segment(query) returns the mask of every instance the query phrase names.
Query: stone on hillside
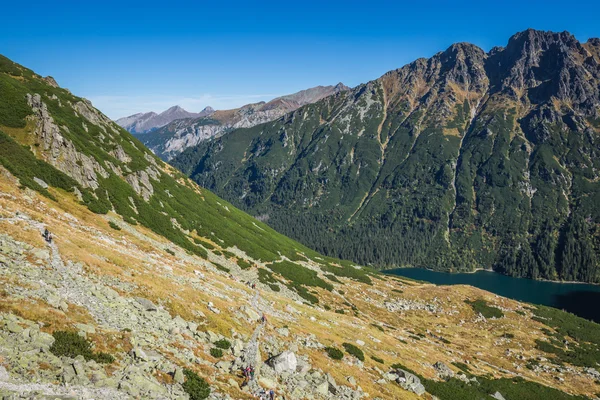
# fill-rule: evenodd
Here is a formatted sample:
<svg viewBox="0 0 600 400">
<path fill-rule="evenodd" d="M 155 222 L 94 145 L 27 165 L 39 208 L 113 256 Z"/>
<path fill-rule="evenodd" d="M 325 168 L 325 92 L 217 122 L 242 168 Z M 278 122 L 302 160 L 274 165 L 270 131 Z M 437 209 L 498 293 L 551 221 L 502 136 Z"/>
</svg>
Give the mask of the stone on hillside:
<svg viewBox="0 0 600 400">
<path fill-rule="evenodd" d="M 357 383 L 355 378 L 353 376 L 349 376 L 348 378 L 347 376 L 347 380 L 350 385 L 355 386 L 356 386 Z"/>
<path fill-rule="evenodd" d="M 249 321 L 257 321 L 260 319 L 260 315 L 251 308 L 243 305 L 242 310 L 247 316 Z"/>
<path fill-rule="evenodd" d="M 273 380 L 262 376 L 258 378 L 258 382 L 261 387 L 268 389 L 274 389 L 277 387 L 277 383 Z"/>
<path fill-rule="evenodd" d="M 418 395 L 425 393 L 425 389 L 420 380 L 417 376 L 404 370 L 399 369 L 394 372 L 398 375 L 397 381 L 400 385 L 400 386 L 407 390 L 409 390 Z"/>
<path fill-rule="evenodd" d="M 437 361 L 433 366 L 437 373 L 439 377 L 446 380 L 451 378 L 455 375 L 453 371 L 445 364 L 443 362 Z"/>
<path fill-rule="evenodd" d="M 0 382 L 5 382 L 9 380 L 10 378 L 10 376 L 4 366 L 0 365 Z"/>
<path fill-rule="evenodd" d="M 184 383 L 185 378 L 184 376 L 183 369 L 181 368 L 177 368 L 174 373 L 173 378 L 174 382 L 181 384 Z"/>
<path fill-rule="evenodd" d="M 329 390 L 329 382 L 326 380 L 317 385 L 315 388 L 315 392 L 325 396 L 328 394 Z"/>
<path fill-rule="evenodd" d="M 242 354 L 244 347 L 243 342 L 239 339 L 235 339 L 232 343 L 232 352 L 235 357 L 239 356 Z"/>
<path fill-rule="evenodd" d="M 359 346 L 364 346 L 365 344 L 365 342 L 359 339 L 357 339 L 356 342 Z"/>
<path fill-rule="evenodd" d="M 13 321 L 9 321 L 6 326 L 6 328 L 9 332 L 14 333 L 20 333 L 24 330 L 23 329 L 20 325 Z"/>
<path fill-rule="evenodd" d="M 505 400 L 505 399 L 501 393 L 497 391 L 492 395 L 489 395 L 492 397 L 496 399 L 497 400 Z"/>
<path fill-rule="evenodd" d="M 209 330 L 207 330 L 206 333 L 207 340 L 211 343 L 217 342 L 221 337 L 215 333 Z"/>
<path fill-rule="evenodd" d="M 75 324 L 75 327 L 80 330 L 78 331 L 84 332 L 87 334 L 95 334 L 96 332 L 95 327 L 91 325 L 87 324 Z"/>
<path fill-rule="evenodd" d="M 232 364 L 232 362 L 223 360 L 218 362 L 215 365 L 215 367 L 223 372 L 229 372 L 231 368 Z"/>
<path fill-rule="evenodd" d="M 142 307 L 145 311 L 157 311 L 158 307 L 151 301 L 147 299 L 139 297 L 134 298 Z"/>
<path fill-rule="evenodd" d="M 297 364 L 297 359 L 294 353 L 290 351 L 284 351 L 284 352 L 274 357 L 270 361 L 270 363 L 274 369 L 277 374 L 280 374 L 284 372 L 296 372 Z"/>
<path fill-rule="evenodd" d="M 48 187 L 49 187 L 47 183 L 41 179 L 34 177 L 33 180 L 40 186 L 44 189 L 48 189 Z"/>
<path fill-rule="evenodd" d="M 141 348 L 137 347 L 133 349 L 132 348 L 131 353 L 134 357 L 135 358 L 143 361 L 147 361 L 148 359 L 148 357 L 146 353 Z"/>
</svg>

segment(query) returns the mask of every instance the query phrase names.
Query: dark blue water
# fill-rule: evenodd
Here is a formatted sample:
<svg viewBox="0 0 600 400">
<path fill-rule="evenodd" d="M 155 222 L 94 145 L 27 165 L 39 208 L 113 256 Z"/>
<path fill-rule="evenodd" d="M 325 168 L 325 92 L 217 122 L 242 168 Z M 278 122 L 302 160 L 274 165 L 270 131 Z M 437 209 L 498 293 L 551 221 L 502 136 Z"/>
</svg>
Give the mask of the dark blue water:
<svg viewBox="0 0 600 400">
<path fill-rule="evenodd" d="M 600 322 L 600 285 L 569 283 L 558 283 L 511 277 L 488 271 L 480 271 L 473 273 L 449 273 L 433 271 L 419 268 L 402 268 L 385 271 L 386 273 L 429 282 L 440 285 L 449 285 L 464 284 L 474 286 L 502 296 L 520 301 L 545 305 L 565 310 L 584 318 Z"/>
</svg>

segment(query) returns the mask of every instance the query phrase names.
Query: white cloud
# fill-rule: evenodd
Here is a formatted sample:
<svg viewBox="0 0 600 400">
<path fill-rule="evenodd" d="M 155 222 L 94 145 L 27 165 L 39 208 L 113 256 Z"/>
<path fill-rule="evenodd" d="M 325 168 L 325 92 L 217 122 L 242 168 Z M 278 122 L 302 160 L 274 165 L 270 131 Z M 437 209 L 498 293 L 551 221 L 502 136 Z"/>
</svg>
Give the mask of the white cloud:
<svg viewBox="0 0 600 400">
<path fill-rule="evenodd" d="M 208 105 L 215 109 L 230 109 L 239 107 L 246 104 L 262 101 L 268 101 L 280 95 L 273 94 L 243 95 L 225 95 L 221 96 L 207 94 L 196 97 L 186 97 L 155 95 L 141 96 L 89 96 L 88 99 L 92 101 L 93 105 L 112 119 L 116 119 L 137 113 L 153 111 L 159 113 L 174 105 L 178 105 L 191 112 L 199 112 Z"/>
</svg>

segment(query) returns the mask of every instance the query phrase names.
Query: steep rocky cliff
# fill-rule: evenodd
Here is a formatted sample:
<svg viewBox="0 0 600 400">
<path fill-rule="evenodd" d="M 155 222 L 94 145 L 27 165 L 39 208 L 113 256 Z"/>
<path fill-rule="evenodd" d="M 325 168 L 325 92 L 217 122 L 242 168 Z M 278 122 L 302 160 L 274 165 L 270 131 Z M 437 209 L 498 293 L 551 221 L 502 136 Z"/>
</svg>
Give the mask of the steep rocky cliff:
<svg viewBox="0 0 600 400">
<path fill-rule="evenodd" d="M 428 59 L 419 59 L 376 80 L 303 107 L 274 122 L 235 131 L 223 137 L 200 144 L 173 160 L 173 164 L 204 186 L 269 223 L 272 227 L 326 254 L 380 266 L 411 265 L 456 271 L 485 268 L 516 276 L 596 282 L 600 281 L 600 86 L 599 39 L 592 39 L 583 44 L 567 32 L 557 33 L 528 30 L 512 36 L 505 48 L 495 48 L 487 53 L 472 44 L 458 43 Z"/>
</svg>

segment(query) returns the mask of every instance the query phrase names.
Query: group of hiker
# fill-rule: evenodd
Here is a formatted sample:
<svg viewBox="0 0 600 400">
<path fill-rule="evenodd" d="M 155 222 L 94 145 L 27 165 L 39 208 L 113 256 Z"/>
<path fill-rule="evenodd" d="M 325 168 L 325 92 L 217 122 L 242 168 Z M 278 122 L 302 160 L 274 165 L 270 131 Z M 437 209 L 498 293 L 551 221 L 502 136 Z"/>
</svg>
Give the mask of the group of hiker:
<svg viewBox="0 0 600 400">
<path fill-rule="evenodd" d="M 47 228 L 44 231 L 43 235 L 42 235 L 47 243 L 52 243 L 52 235 Z"/>
<path fill-rule="evenodd" d="M 268 392 L 263 389 L 262 389 L 258 392 L 258 396 L 260 400 L 274 400 L 275 398 L 275 393 L 272 389 L 268 391 Z"/>
<path fill-rule="evenodd" d="M 255 372 L 254 367 L 250 365 L 247 366 L 241 369 L 244 377 L 244 381 L 243 382 L 242 387 L 248 384 L 250 380 L 251 381 L 254 380 L 254 376 Z"/>
</svg>

